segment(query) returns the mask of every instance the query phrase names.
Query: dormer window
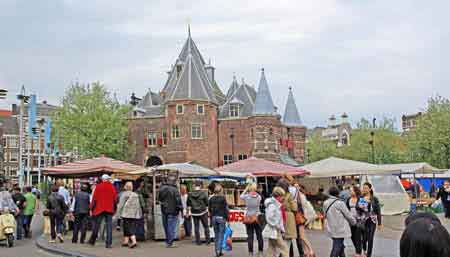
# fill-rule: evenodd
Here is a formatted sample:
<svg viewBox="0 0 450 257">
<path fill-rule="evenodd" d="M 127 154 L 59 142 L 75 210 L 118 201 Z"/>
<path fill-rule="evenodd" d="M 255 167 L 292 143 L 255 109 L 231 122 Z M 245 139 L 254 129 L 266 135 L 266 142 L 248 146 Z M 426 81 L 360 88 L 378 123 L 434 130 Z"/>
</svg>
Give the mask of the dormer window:
<svg viewBox="0 0 450 257">
<path fill-rule="evenodd" d="M 229 112 L 229 116 L 232 117 L 239 117 L 239 114 L 240 108 L 239 104 L 233 104 L 235 103 L 231 104 L 230 105 Z"/>
<path fill-rule="evenodd" d="M 181 104 L 177 104 L 176 107 L 176 114 L 177 114 L 179 115 L 184 113 L 184 105 Z"/>
<path fill-rule="evenodd" d="M 197 114 L 200 115 L 204 115 L 205 111 L 205 108 L 203 104 L 197 104 Z"/>
</svg>

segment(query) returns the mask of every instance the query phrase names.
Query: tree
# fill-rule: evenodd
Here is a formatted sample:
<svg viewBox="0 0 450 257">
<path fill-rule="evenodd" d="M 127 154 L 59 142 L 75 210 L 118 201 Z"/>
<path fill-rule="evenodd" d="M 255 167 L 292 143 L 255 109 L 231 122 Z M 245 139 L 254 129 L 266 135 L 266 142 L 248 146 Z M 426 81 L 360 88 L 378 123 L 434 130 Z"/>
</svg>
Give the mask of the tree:
<svg viewBox="0 0 450 257">
<path fill-rule="evenodd" d="M 362 118 L 357 124 L 357 128 L 353 130 L 350 139 L 350 145 L 346 146 L 338 147 L 335 142 L 323 139 L 320 134 L 316 133 L 308 140 L 307 147 L 310 157 L 310 161 L 315 161 L 334 156 L 342 158 L 368 162 L 372 162 L 372 149 L 369 142 L 372 138 L 370 133 L 374 131 L 374 141 L 375 163 L 379 164 L 403 162 L 406 158 L 407 154 L 407 146 L 405 140 L 400 134 L 395 131 L 395 120 L 384 116 L 376 125 L 375 129 L 368 119 Z"/>
<path fill-rule="evenodd" d="M 129 107 L 120 104 L 114 99 L 110 95 L 105 86 L 97 82 L 85 85 L 77 83 L 71 86 L 67 91 L 62 101 L 62 106 L 59 110 L 55 112 L 53 117 L 55 130 L 54 136 L 58 138 L 64 149 L 71 150 L 76 148 L 83 157 L 96 157 L 103 154 L 113 158 L 124 159 L 127 155 L 128 148 L 127 139 L 127 133 L 128 129 L 127 125 L 126 116 L 129 111 Z"/>
<path fill-rule="evenodd" d="M 411 153 L 410 158 L 415 161 L 425 161 L 435 166 L 443 168 L 450 168 L 450 101 L 447 99 L 440 96 L 429 98 L 426 111 L 417 121 L 416 129 L 410 132 L 408 136 L 408 142 Z"/>
</svg>

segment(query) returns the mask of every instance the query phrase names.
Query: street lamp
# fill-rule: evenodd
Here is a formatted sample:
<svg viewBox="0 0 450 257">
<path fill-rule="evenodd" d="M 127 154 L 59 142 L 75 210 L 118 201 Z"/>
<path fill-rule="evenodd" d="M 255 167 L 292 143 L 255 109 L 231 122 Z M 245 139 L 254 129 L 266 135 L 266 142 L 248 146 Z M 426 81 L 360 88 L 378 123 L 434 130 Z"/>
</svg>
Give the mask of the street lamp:
<svg viewBox="0 0 450 257">
<path fill-rule="evenodd" d="M 374 139 L 375 133 L 374 129 L 376 128 L 376 118 L 373 118 L 372 122 L 372 126 L 373 130 L 370 132 L 371 138 L 369 141 L 369 143 L 371 146 L 372 163 L 375 164 L 375 156 Z"/>
<path fill-rule="evenodd" d="M 19 126 L 19 186 L 23 188 L 24 182 L 24 175 L 23 156 L 24 148 L 23 150 L 24 144 L 24 124 L 23 120 L 24 114 L 25 103 L 28 103 L 30 97 L 25 94 L 25 88 L 26 87 L 22 86 L 21 91 L 21 93 L 17 95 L 17 99 L 20 101 L 20 105 Z"/>
<path fill-rule="evenodd" d="M 231 140 L 231 146 L 232 156 L 232 160 L 230 161 L 234 162 L 234 139 L 235 137 L 234 132 L 234 128 L 231 128 L 230 138 Z"/>
</svg>

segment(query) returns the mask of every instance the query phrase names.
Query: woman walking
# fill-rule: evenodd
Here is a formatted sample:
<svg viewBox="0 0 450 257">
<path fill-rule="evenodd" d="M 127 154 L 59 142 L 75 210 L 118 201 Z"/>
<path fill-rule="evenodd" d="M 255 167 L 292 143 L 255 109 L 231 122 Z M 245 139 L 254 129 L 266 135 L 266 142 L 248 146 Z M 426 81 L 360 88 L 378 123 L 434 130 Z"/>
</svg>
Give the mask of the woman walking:
<svg viewBox="0 0 450 257">
<path fill-rule="evenodd" d="M 282 203 L 285 195 L 285 191 L 280 187 L 275 187 L 273 190 L 272 197 L 266 199 L 265 204 L 265 215 L 267 223 L 263 232 L 264 238 L 268 239 L 268 247 L 266 257 L 278 257 L 278 254 L 281 254 L 281 257 L 289 257 L 289 249 L 283 239 L 283 234 L 285 231 L 286 213 Z"/>
<path fill-rule="evenodd" d="M 308 202 L 304 192 L 304 188 L 300 185 L 298 181 L 294 181 L 293 184 L 296 190 L 295 193 L 295 197 L 294 197 L 297 202 L 298 208 L 298 212 L 304 216 L 305 222 L 302 224 L 298 224 L 296 219 L 297 238 L 296 243 L 299 254 L 300 257 L 316 257 L 311 244 L 307 238 L 305 231 L 305 227 L 308 223 L 308 219 L 307 215 L 308 205 L 307 207 Z M 294 247 L 295 246 L 291 245 L 290 250 L 290 257 L 294 257 Z M 311 211 L 315 211 L 314 210 L 311 204 Z"/>
<path fill-rule="evenodd" d="M 62 234 L 63 232 L 63 224 L 64 218 L 68 209 L 68 207 L 65 202 L 64 198 L 59 194 L 58 195 L 59 188 L 57 185 L 53 185 L 51 189 L 52 192 L 48 198 L 46 207 L 49 211 L 51 238 L 50 243 L 55 243 L 57 237 L 62 244 L 64 241 Z"/>
<path fill-rule="evenodd" d="M 142 218 L 143 213 L 142 208 L 142 204 L 139 195 L 133 191 L 133 186 L 132 182 L 127 182 L 124 187 L 124 190 L 121 195 L 119 201 L 118 208 L 119 212 L 118 214 L 122 221 L 123 229 L 123 239 L 122 246 L 131 248 L 135 248 L 137 246 L 136 235 L 136 224 L 138 220 Z"/>
<path fill-rule="evenodd" d="M 366 224 L 361 215 L 362 211 L 359 207 L 359 203 L 361 199 L 361 190 L 356 186 L 351 187 L 351 197 L 347 199 L 346 203 L 347 207 L 352 215 L 356 220 L 357 224 L 351 226 L 351 239 L 355 249 L 356 253 L 355 257 L 361 257 L 362 251 L 362 240 L 364 229 L 358 224 Z"/>
<path fill-rule="evenodd" d="M 209 200 L 209 211 L 212 225 L 214 229 L 214 233 L 215 237 L 214 241 L 215 243 L 215 257 L 223 256 L 222 251 L 222 246 L 224 238 L 225 225 L 228 219 L 229 212 L 227 203 L 225 198 L 223 194 L 223 189 L 221 185 L 217 183 L 215 187 L 213 196 Z"/>
<path fill-rule="evenodd" d="M 258 257 L 263 257 L 264 243 L 262 235 L 262 229 L 259 223 L 258 218 L 260 214 L 260 210 L 261 196 L 257 192 L 257 184 L 253 183 L 249 184 L 240 197 L 245 202 L 246 208 L 246 215 L 244 220 L 248 237 L 247 239 L 249 256 L 252 257 L 254 256 L 254 250 L 253 246 L 254 242 L 254 235 L 255 233 L 258 243 Z"/>
<path fill-rule="evenodd" d="M 362 246 L 365 253 L 366 257 L 371 257 L 372 255 L 375 232 L 378 224 L 378 229 L 382 229 L 382 224 L 381 209 L 378 198 L 374 196 L 373 189 L 372 191 L 372 186 L 369 182 L 365 182 L 363 188 L 363 198 L 360 202 L 359 206 L 363 211 L 366 220 L 365 225 L 365 230 L 363 234 L 363 242 Z"/>
<path fill-rule="evenodd" d="M 323 207 L 326 220 L 326 227 L 328 234 L 331 238 L 333 243 L 331 252 L 329 257 L 345 257 L 345 251 L 344 239 L 352 236 L 351 235 L 350 225 L 354 225 L 356 221 L 347 208 L 345 204 L 339 197 L 339 191 L 337 187 L 334 186 L 329 189 L 330 198 L 324 202 L 324 206 Z"/>
<path fill-rule="evenodd" d="M 297 239 L 297 230 L 296 225 L 295 214 L 298 209 L 297 203 L 290 191 L 295 192 L 295 188 L 290 188 L 291 186 L 287 180 L 282 178 L 278 181 L 277 186 L 279 186 L 286 192 L 283 199 L 283 206 L 285 210 L 286 216 L 285 228 L 284 239 L 286 243 L 289 250 L 291 246 L 293 241 Z"/>
</svg>

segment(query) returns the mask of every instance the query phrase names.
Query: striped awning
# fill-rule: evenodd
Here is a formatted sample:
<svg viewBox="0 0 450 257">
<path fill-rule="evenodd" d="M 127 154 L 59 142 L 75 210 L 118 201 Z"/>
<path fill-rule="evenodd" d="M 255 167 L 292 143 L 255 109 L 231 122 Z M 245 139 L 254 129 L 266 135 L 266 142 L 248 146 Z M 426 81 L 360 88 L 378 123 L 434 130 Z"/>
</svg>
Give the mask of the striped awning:
<svg viewBox="0 0 450 257">
<path fill-rule="evenodd" d="M 98 176 L 103 174 L 126 173 L 137 170 L 142 169 L 142 167 L 137 165 L 114 159 L 103 156 L 95 158 L 82 160 L 78 161 L 41 169 L 44 175 L 55 177 L 75 178 L 87 177 L 91 177 Z"/>
<path fill-rule="evenodd" d="M 219 167 L 215 169 L 217 171 L 228 176 L 232 174 L 250 174 L 254 176 L 282 176 L 287 174 L 293 176 L 305 176 L 309 174 L 309 172 L 303 168 L 291 166 L 254 157 L 250 157 L 250 158 Z"/>
</svg>

